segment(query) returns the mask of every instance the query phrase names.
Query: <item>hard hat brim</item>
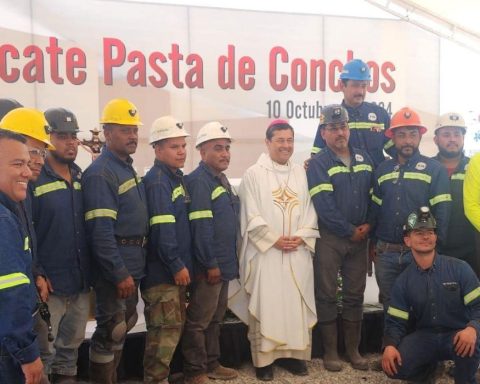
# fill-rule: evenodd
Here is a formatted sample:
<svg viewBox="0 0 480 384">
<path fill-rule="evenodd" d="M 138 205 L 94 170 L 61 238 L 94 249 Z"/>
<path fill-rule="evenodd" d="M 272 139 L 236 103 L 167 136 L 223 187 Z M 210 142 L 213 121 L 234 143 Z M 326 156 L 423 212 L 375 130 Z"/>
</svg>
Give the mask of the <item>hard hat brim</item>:
<svg viewBox="0 0 480 384">
<path fill-rule="evenodd" d="M 390 139 L 394 138 L 393 137 L 394 130 L 400 128 L 418 128 L 420 135 L 422 135 L 426 133 L 427 132 L 427 128 L 425 126 L 419 125 L 414 125 L 410 126 L 406 125 L 399 125 L 395 126 L 392 126 L 385 131 L 385 136 Z"/>
</svg>

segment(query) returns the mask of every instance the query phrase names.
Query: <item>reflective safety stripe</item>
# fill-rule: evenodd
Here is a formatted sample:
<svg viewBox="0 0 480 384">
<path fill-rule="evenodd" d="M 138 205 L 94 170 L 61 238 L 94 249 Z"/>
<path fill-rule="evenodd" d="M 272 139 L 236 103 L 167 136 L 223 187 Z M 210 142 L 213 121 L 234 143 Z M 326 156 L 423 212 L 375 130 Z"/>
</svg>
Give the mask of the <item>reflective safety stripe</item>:
<svg viewBox="0 0 480 384">
<path fill-rule="evenodd" d="M 330 183 L 322 183 L 324 184 L 320 184 L 314 187 L 309 190 L 310 196 L 312 197 L 318 193 L 325 191 L 333 191 L 333 185 Z"/>
<path fill-rule="evenodd" d="M 311 152 L 312 153 L 316 154 L 320 152 L 321 150 L 321 148 L 317 147 L 313 146 L 315 147 L 312 147 Z"/>
<path fill-rule="evenodd" d="M 5 289 L 24 284 L 30 284 L 30 280 L 27 275 L 17 272 L 19 273 L 14 273 L 6 275 L 0 276 L 0 290 Z M 2 311 L 7 311 L 8 309 L 3 307 Z"/>
<path fill-rule="evenodd" d="M 464 297 L 464 304 L 467 305 L 471 302 L 476 299 L 480 296 L 480 287 L 477 287 L 477 288 L 470 292 L 466 295 Z"/>
<path fill-rule="evenodd" d="M 24 251 L 30 250 L 29 249 L 29 238 L 27 235 L 24 240 Z"/>
<path fill-rule="evenodd" d="M 382 204 L 382 199 L 378 198 L 376 195 L 372 194 L 372 201 L 376 203 L 377 205 L 381 206 Z"/>
<path fill-rule="evenodd" d="M 122 194 L 127 192 L 129 190 L 137 185 L 137 183 L 141 183 L 141 179 L 137 177 L 128 180 L 119 186 L 118 193 L 118 194 Z"/>
<path fill-rule="evenodd" d="M 185 196 L 185 191 L 182 185 L 181 185 L 173 189 L 171 198 L 172 202 L 176 202 L 174 201 L 180 196 Z"/>
<path fill-rule="evenodd" d="M 213 218 L 213 212 L 210 210 L 204 210 L 202 211 L 196 211 L 189 213 L 189 220 L 193 220 L 207 218 Z"/>
<path fill-rule="evenodd" d="M 399 172 L 397 171 L 398 172 L 393 172 L 385 174 L 378 178 L 378 183 L 379 185 L 385 181 L 393 179 L 397 179 L 399 176 Z"/>
<path fill-rule="evenodd" d="M 176 221 L 175 217 L 172 215 L 158 215 L 150 218 L 150 226 L 152 226 L 156 224 L 175 223 Z"/>
<path fill-rule="evenodd" d="M 222 194 L 227 192 L 227 190 L 222 186 L 218 186 L 218 187 L 214 189 L 211 195 L 211 200 L 215 200 L 217 198 Z"/>
<path fill-rule="evenodd" d="M 438 195 L 429 200 L 431 206 L 433 206 L 438 203 L 448 201 L 452 201 L 451 195 L 449 194 L 440 194 L 442 195 Z"/>
<path fill-rule="evenodd" d="M 394 146 L 394 144 L 392 140 L 390 138 L 390 140 L 386 142 L 383 148 L 385 149 L 383 150 L 387 150 Z"/>
<path fill-rule="evenodd" d="M 463 173 L 456 173 L 451 175 L 451 180 L 464 180 L 465 178 L 465 174 Z"/>
<path fill-rule="evenodd" d="M 116 220 L 117 216 L 117 211 L 109 209 L 95 209 L 85 213 L 85 220 L 90 220 L 95 218 L 99 218 L 108 217 Z"/>
<path fill-rule="evenodd" d="M 56 181 L 54 182 L 53 182 L 36 187 L 33 193 L 37 197 L 47 193 L 52 192 L 58 190 L 67 189 L 67 184 L 63 181 Z"/>
<path fill-rule="evenodd" d="M 403 179 L 408 179 L 419 180 L 423 181 L 427 183 L 431 183 L 431 176 L 423 173 L 413 172 L 405 172 L 403 177 L 405 178 Z"/>
<path fill-rule="evenodd" d="M 372 195 L 373 193 L 373 188 L 370 188 L 369 191 L 369 195 Z"/>
<path fill-rule="evenodd" d="M 342 166 L 337 166 L 330 168 L 327 173 L 330 177 L 338 173 L 349 173 L 350 171 L 348 167 Z"/>
<path fill-rule="evenodd" d="M 384 128 L 384 124 L 382 123 L 361 122 L 349 122 L 348 124 L 350 129 L 367 129 L 371 130 L 373 128 L 376 130 L 383 130 Z"/>
<path fill-rule="evenodd" d="M 372 172 L 373 170 L 371 166 L 372 165 L 366 164 L 360 164 L 352 166 L 353 172 L 357 172 L 366 171 Z"/>
<path fill-rule="evenodd" d="M 409 313 L 405 311 L 400 310 L 391 306 L 389 306 L 388 311 L 387 311 L 390 315 L 404 320 L 408 320 L 409 318 Z"/>
<path fill-rule="evenodd" d="M 73 183 L 73 188 L 76 190 L 81 190 L 81 184 L 79 182 L 75 181 Z"/>
</svg>

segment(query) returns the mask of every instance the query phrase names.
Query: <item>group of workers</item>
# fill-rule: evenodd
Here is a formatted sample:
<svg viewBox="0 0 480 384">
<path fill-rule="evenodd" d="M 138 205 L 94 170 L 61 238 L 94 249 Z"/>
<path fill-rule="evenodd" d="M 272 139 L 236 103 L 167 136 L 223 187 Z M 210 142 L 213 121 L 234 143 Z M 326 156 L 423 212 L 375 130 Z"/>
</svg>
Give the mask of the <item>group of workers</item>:
<svg viewBox="0 0 480 384">
<path fill-rule="evenodd" d="M 136 323 L 139 291 L 145 304 L 146 338 L 144 364 L 144 383 L 167 383 L 174 351 L 181 342 L 185 384 L 207 384 L 215 379 L 230 380 L 239 376 L 235 370 L 220 365 L 220 324 L 228 307 L 247 325 L 253 363 L 258 380 L 267 381 L 274 379 L 274 364 L 298 376 L 308 375 L 307 361 L 311 356 L 313 326 L 318 325 L 324 352 L 323 365 L 329 371 L 341 371 L 343 363 L 338 353 L 339 328 L 343 330 L 346 358 L 354 369 L 369 370 L 369 362 L 359 354 L 368 258 L 373 261 L 385 315 L 384 352 L 378 365 L 389 377 L 428 383 L 439 360 L 455 361 L 455 383 L 474 383 L 480 356 L 478 333 L 480 329 L 479 239 L 480 223 L 480 155 L 470 160 L 463 152 L 466 123 L 457 112 L 440 115 L 433 138 L 440 151 L 434 159 L 419 154 L 419 145 L 426 128 L 413 108 L 402 108 L 391 117 L 380 107 L 364 101 L 371 74 L 366 63 L 356 59 L 346 63 L 340 76 L 344 102 L 323 107 L 311 158 L 302 166 L 292 162 L 295 129 L 285 120 L 272 120 L 265 133 L 266 152 L 245 173 L 237 191 L 225 175 L 230 163 L 231 130 L 218 121 L 209 122 L 199 130 L 194 144 L 202 157 L 199 166 L 187 176 L 182 173 L 187 154 L 187 132 L 182 122 L 169 115 L 154 120 L 148 137 L 156 159 L 143 179 L 136 174 L 131 155 L 136 152 L 141 121 L 137 107 L 127 99 L 113 99 L 104 107 L 101 119 L 106 144 L 101 153 L 84 172 L 76 164 L 79 126 L 75 114 L 64 108 L 51 108 L 43 113 L 10 99 L 0 99 L 0 377 L 0 383 L 71 383 L 76 381 L 78 349 L 83 340 L 88 317 L 90 289 L 94 289 L 96 327 L 89 346 L 89 379 L 95 383 L 115 383 L 126 336 Z M 341 315 L 338 309 L 338 275 L 342 278 Z M 46 322 L 43 304 L 47 302 L 50 313 Z"/>
</svg>

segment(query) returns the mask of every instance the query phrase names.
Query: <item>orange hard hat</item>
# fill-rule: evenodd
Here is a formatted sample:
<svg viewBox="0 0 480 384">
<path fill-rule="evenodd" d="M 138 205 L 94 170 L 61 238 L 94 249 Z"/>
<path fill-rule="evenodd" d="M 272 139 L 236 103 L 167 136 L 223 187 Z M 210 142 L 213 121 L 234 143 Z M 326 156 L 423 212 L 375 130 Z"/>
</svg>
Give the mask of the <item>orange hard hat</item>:
<svg viewBox="0 0 480 384">
<path fill-rule="evenodd" d="M 418 113 L 412 109 L 408 107 L 404 107 L 395 113 L 391 119 L 390 126 L 385 132 L 385 136 L 389 138 L 393 138 L 393 130 L 397 128 L 406 127 L 416 127 L 419 129 L 419 133 L 422 135 L 428 130 L 421 122 L 420 117 Z"/>
</svg>

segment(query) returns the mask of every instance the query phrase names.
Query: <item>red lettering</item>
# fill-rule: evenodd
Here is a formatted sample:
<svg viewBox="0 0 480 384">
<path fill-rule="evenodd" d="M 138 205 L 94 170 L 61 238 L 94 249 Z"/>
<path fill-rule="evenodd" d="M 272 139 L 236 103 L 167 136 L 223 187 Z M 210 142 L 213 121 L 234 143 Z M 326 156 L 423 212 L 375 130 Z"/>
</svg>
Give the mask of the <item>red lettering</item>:
<svg viewBox="0 0 480 384">
<path fill-rule="evenodd" d="M 203 79 L 203 62 L 200 56 L 196 54 L 190 54 L 186 60 L 187 65 L 195 64 L 195 66 L 188 71 L 185 78 L 185 82 L 188 88 L 204 88 Z"/>
<path fill-rule="evenodd" d="M 243 56 L 239 61 L 239 66 L 238 81 L 241 88 L 245 90 L 250 90 L 254 88 L 255 84 L 255 77 L 254 79 L 255 71 L 255 63 L 253 59 L 247 56 Z"/>
<path fill-rule="evenodd" d="M 235 89 L 235 47 L 232 45 L 228 45 L 228 51 L 227 56 L 223 55 L 219 57 L 218 62 L 218 83 L 221 89 Z"/>
<path fill-rule="evenodd" d="M 80 69 L 86 69 L 86 54 L 80 49 L 75 47 L 67 50 L 66 55 L 66 75 L 69 82 L 74 85 L 80 85 L 85 83 L 87 76 L 86 71 Z"/>
<path fill-rule="evenodd" d="M 42 52 L 40 48 L 34 45 L 29 45 L 24 49 L 23 54 L 24 57 L 33 57 L 33 59 L 24 66 L 22 74 L 25 81 L 29 83 L 37 82 L 41 83 L 45 83 L 44 76 L 44 61 Z"/>
<path fill-rule="evenodd" d="M 134 50 L 128 54 L 127 60 L 132 63 L 136 64 L 130 68 L 127 73 L 127 82 L 132 86 L 139 86 L 146 87 L 146 60 L 144 56 L 141 51 Z"/>
<path fill-rule="evenodd" d="M 167 61 L 166 57 L 160 52 L 153 52 L 149 58 L 149 64 L 152 69 L 155 73 L 159 75 L 158 78 L 152 75 L 151 74 L 148 78 L 152 85 L 158 88 L 162 88 L 168 83 L 168 78 L 165 72 L 158 63 L 158 62 L 162 63 L 166 63 Z"/>
<path fill-rule="evenodd" d="M 13 45 L 9 44 L 5 44 L 0 46 L 0 78 L 4 81 L 8 83 L 12 83 L 16 82 L 19 78 L 20 74 L 20 70 L 16 68 L 11 69 L 10 73 L 8 72 L 7 57 L 8 53 L 12 59 L 17 60 L 19 59 L 19 53 L 17 49 Z"/>
<path fill-rule="evenodd" d="M 172 79 L 173 85 L 177 88 L 183 88 L 184 84 L 180 81 L 179 67 L 179 63 L 182 59 L 183 61 L 183 56 L 179 51 L 179 46 L 176 44 L 172 44 L 172 50 L 170 54 L 168 56 L 169 58 L 172 62 Z"/>
<path fill-rule="evenodd" d="M 306 62 L 302 59 L 296 59 L 292 60 L 291 69 L 291 81 L 293 89 L 300 92 L 305 90 L 307 83 L 307 66 Z"/>
<path fill-rule="evenodd" d="M 334 92 L 340 92 L 342 88 L 341 85 L 341 81 L 337 79 L 337 73 L 341 72 L 343 68 L 343 65 L 341 61 L 335 59 L 330 62 L 329 67 L 328 75 L 329 83 L 329 88 Z"/>
<path fill-rule="evenodd" d="M 326 83 L 326 64 L 324 60 L 311 60 L 310 63 L 311 68 L 310 75 L 310 90 L 313 91 L 319 90 L 320 91 L 325 91 Z M 317 74 L 318 76 L 318 89 L 317 86 Z"/>
<path fill-rule="evenodd" d="M 382 82 L 380 86 L 385 93 L 391 93 L 395 90 L 396 86 L 395 79 L 391 76 L 390 72 L 394 72 L 396 69 L 395 65 L 391 62 L 387 62 L 383 63 L 381 67 L 381 72 L 383 76 L 387 82 Z"/>
<path fill-rule="evenodd" d="M 270 51 L 269 60 L 269 69 L 270 67 L 269 75 L 269 79 L 270 85 L 273 89 L 277 91 L 281 91 L 285 90 L 288 84 L 288 75 L 280 75 L 280 80 L 281 81 L 277 82 L 277 56 L 280 56 L 280 61 L 283 63 L 288 63 L 288 53 L 283 47 L 277 46 Z"/>
<path fill-rule="evenodd" d="M 54 37 L 49 37 L 49 46 L 46 47 L 46 51 L 50 58 L 50 75 L 53 82 L 57 84 L 64 84 L 64 79 L 59 76 L 59 70 L 58 59 L 59 55 L 63 53 L 63 49 L 58 46 L 58 40 Z"/>
<path fill-rule="evenodd" d="M 124 64 L 126 55 L 125 46 L 121 40 L 113 38 L 104 38 L 103 41 L 104 70 L 104 85 L 113 85 L 113 68 L 118 67 Z"/>
</svg>

